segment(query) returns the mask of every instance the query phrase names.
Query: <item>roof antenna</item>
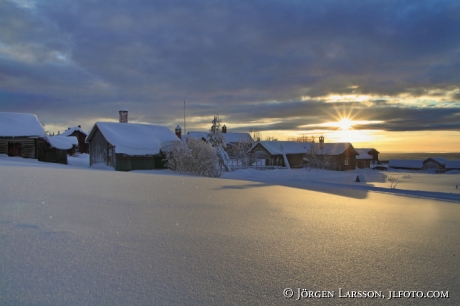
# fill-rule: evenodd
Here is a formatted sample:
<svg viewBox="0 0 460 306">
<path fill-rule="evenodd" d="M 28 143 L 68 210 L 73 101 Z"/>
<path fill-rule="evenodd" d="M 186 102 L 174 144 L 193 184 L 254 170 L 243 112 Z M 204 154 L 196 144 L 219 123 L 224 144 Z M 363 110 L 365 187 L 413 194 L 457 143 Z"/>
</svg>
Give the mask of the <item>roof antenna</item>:
<svg viewBox="0 0 460 306">
<path fill-rule="evenodd" d="M 186 135 L 186 124 L 185 109 L 186 109 L 185 100 L 184 101 L 184 135 Z"/>
</svg>

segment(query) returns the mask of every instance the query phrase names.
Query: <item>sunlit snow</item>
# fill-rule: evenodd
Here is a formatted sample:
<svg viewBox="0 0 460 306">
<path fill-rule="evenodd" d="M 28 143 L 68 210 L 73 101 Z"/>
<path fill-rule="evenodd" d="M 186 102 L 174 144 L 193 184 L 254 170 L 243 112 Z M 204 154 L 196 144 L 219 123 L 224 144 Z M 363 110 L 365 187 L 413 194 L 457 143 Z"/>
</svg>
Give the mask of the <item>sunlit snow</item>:
<svg viewBox="0 0 460 306">
<path fill-rule="evenodd" d="M 417 304 L 459 305 L 460 216 L 459 194 L 455 187 L 460 174 L 399 173 L 402 181 L 392 190 L 381 178 L 382 172 L 364 172 L 367 183 L 354 183 L 355 172 L 291 170 L 243 170 L 226 173 L 222 179 L 177 175 L 168 170 L 118 172 L 106 167 L 102 169 L 88 167 L 86 155 L 69 159 L 70 165 L 49 164 L 21 158 L 0 157 L 0 305 L 274 305 L 310 303 L 351 305 L 377 303 L 368 299 L 338 298 L 338 290 L 377 290 L 388 296 L 388 290 L 449 291 L 449 299 L 414 299 Z M 335 291 L 334 298 L 296 301 L 297 295 L 290 299 L 283 296 L 284 288 Z M 392 195 L 398 190 L 416 190 L 414 182 L 420 182 L 419 188 L 432 194 Z M 433 186 L 444 186 L 445 190 L 438 189 L 430 191 L 428 177 L 432 177 Z M 432 199 L 441 194 L 452 196 L 446 201 Z M 391 304 L 405 304 L 406 300 L 398 299 Z"/>
</svg>

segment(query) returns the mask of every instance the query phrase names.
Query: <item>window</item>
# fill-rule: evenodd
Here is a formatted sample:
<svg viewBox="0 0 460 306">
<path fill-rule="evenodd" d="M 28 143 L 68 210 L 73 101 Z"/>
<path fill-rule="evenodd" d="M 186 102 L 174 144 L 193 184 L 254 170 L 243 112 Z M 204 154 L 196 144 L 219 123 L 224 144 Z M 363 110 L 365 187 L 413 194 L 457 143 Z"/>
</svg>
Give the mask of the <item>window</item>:
<svg viewBox="0 0 460 306">
<path fill-rule="evenodd" d="M 345 158 L 344 163 L 344 165 L 348 166 L 349 165 L 349 161 L 348 158 Z"/>
</svg>

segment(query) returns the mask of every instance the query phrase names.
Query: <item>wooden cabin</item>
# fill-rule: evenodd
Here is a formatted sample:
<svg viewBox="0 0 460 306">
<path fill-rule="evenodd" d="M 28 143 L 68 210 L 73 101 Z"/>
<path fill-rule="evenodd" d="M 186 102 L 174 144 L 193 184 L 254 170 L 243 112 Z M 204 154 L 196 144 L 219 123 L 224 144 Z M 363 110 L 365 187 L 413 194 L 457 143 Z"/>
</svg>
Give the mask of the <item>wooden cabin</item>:
<svg viewBox="0 0 460 306">
<path fill-rule="evenodd" d="M 357 165 L 356 158 L 358 154 L 351 143 L 325 143 L 319 142 L 319 150 L 318 154 L 322 160 L 327 160 L 324 164 L 324 169 L 329 170 L 343 171 L 346 170 L 355 170 Z"/>
<path fill-rule="evenodd" d="M 306 153 L 306 149 L 304 143 L 300 143 L 291 141 L 259 141 L 249 150 L 253 155 L 254 159 L 259 160 L 265 160 L 265 166 L 276 166 L 290 168 L 299 168 L 303 167 L 304 161 L 304 157 Z"/>
<path fill-rule="evenodd" d="M 90 132 L 86 140 L 89 144 L 90 166 L 97 164 L 102 164 L 113 167 L 116 171 L 146 170 L 164 168 L 164 162 L 165 152 L 167 152 L 180 140 L 168 127 L 156 125 L 121 122 L 97 122 Z"/>
<path fill-rule="evenodd" d="M 45 137 L 45 132 L 36 115 L 25 113 L 16 113 L 0 112 L 0 154 L 6 154 L 9 156 L 19 156 L 25 158 L 32 158 L 37 159 L 37 155 L 38 143 L 41 138 L 42 141 Z"/>
<path fill-rule="evenodd" d="M 369 168 L 373 165 L 377 164 L 378 160 L 378 156 L 379 152 L 373 148 L 355 148 L 356 152 L 359 154 L 356 158 L 356 164 L 357 168 L 362 168 L 360 169 Z"/>
<path fill-rule="evenodd" d="M 85 142 L 88 135 L 88 133 L 81 129 L 81 125 L 79 125 L 74 127 L 70 127 L 65 131 L 58 136 L 65 137 L 73 136 L 77 138 L 77 143 L 73 150 L 68 154 L 72 155 L 76 152 L 83 153 L 89 153 L 89 144 Z"/>
</svg>

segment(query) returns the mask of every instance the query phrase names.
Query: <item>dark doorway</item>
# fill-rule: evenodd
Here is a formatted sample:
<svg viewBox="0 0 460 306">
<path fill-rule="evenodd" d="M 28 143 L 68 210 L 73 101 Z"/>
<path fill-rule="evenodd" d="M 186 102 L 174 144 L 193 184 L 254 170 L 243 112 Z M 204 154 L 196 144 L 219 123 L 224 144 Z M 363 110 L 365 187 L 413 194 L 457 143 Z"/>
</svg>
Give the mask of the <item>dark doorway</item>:
<svg viewBox="0 0 460 306">
<path fill-rule="evenodd" d="M 22 144 L 19 142 L 8 142 L 8 156 L 22 156 Z"/>
</svg>

